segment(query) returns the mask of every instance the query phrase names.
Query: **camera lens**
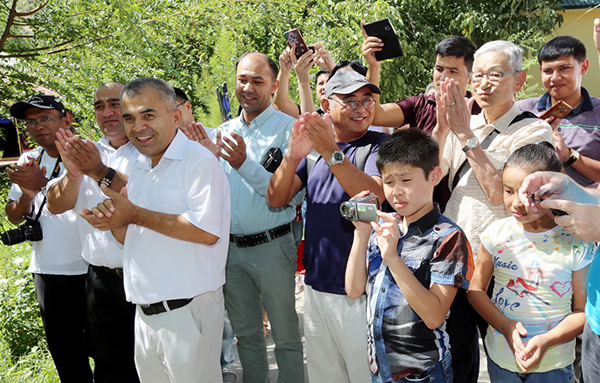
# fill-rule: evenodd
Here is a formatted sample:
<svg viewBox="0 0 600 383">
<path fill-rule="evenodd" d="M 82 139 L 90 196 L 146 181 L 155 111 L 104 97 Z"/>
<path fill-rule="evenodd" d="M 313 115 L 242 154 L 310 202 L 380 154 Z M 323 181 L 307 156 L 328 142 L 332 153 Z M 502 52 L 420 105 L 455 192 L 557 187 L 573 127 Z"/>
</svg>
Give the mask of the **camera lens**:
<svg viewBox="0 0 600 383">
<path fill-rule="evenodd" d="M 6 245 L 14 245 L 25 241 L 26 239 L 23 232 L 20 227 L 16 229 L 10 230 L 3 233 L 2 232 L 1 239 L 3 244 Z"/>
<path fill-rule="evenodd" d="M 343 202 L 340 206 L 340 212 L 343 217 L 348 220 L 353 220 L 355 217 L 355 211 L 354 204 L 351 202 Z"/>
</svg>

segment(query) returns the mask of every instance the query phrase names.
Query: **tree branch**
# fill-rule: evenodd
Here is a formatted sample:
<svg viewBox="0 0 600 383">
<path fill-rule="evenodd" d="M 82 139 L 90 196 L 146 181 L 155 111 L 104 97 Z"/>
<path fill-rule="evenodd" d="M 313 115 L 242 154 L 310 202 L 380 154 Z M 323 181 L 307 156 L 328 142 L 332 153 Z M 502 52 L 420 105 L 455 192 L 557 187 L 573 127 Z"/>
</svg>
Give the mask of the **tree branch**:
<svg viewBox="0 0 600 383">
<path fill-rule="evenodd" d="M 43 4 L 36 8 L 32 10 L 25 12 L 16 12 L 14 16 L 21 17 L 29 16 L 39 11 L 44 8 L 45 8 L 49 1 L 50 0 L 46 0 Z M 17 1 L 19 0 L 15 0 L 15 4 Z"/>
<path fill-rule="evenodd" d="M 10 10 L 8 16 L 5 28 L 3 33 L 1 37 L 0 38 L 0 52 L 4 51 L 3 50 L 3 47 L 10 34 L 10 29 L 13 23 L 14 23 L 14 19 L 17 13 L 16 11 L 16 7 L 18 2 L 18 0 L 13 0 L 13 2 Z"/>
</svg>

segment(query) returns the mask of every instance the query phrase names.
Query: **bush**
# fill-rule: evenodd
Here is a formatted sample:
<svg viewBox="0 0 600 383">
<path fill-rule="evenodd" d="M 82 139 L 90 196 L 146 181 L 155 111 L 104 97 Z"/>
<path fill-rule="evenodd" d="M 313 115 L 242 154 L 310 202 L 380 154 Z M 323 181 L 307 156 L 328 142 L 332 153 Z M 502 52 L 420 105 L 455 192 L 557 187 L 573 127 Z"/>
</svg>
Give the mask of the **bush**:
<svg viewBox="0 0 600 383">
<path fill-rule="evenodd" d="M 30 352 L 36 347 L 45 342 L 43 326 L 40 315 L 33 282 L 31 275 L 27 270 L 31 248 L 29 242 L 13 246 L 2 246 L 0 265 L 0 336 L 5 342 L 11 356 L 17 358 Z"/>
<path fill-rule="evenodd" d="M 29 354 L 22 356 L 13 363 L 8 346 L 0 337 L 0 382 L 21 383 L 49 383 L 60 382 L 49 352 L 43 345 L 39 347 L 34 347 Z"/>
</svg>

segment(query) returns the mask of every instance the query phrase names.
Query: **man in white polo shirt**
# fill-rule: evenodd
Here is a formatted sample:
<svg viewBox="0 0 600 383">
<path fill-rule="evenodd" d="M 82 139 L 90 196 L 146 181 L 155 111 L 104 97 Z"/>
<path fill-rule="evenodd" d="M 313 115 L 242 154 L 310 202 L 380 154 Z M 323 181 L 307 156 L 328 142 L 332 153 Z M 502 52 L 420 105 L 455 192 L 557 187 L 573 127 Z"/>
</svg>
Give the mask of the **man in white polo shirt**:
<svg viewBox="0 0 600 383">
<path fill-rule="evenodd" d="M 111 230 L 116 239 L 124 244 L 124 279 L 127 299 L 138 305 L 135 326 L 135 359 L 141 381 L 164 382 L 221 382 L 220 356 L 224 306 L 222 289 L 225 279 L 225 266 L 228 244 L 230 217 L 229 184 L 215 156 L 199 144 L 189 140 L 178 129 L 181 113 L 177 108 L 173 88 L 164 81 L 150 78 L 141 78 L 128 82 L 121 94 L 121 104 L 127 137 L 141 153 L 129 176 L 128 187 L 119 194 L 103 186 L 108 199 L 81 215 L 93 226 L 102 230 Z"/>
<path fill-rule="evenodd" d="M 95 354 L 96 383 L 139 383 L 134 361 L 134 328 L 135 306 L 126 301 L 123 280 L 123 248 L 109 232 L 103 232 L 94 228 L 81 218 L 77 217 L 76 231 L 81 241 L 83 259 L 89 263 L 85 283 L 85 293 L 90 334 Z M 68 131 L 60 130 L 57 134 L 59 151 L 67 169 L 66 174 L 51 186 L 52 180 L 48 186 L 48 210 L 54 214 L 59 214 L 71 209 L 78 213 L 87 208 L 103 201 L 106 197 L 99 187 L 103 183 L 118 191 L 126 184 L 130 168 L 140 154 L 125 135 L 119 97 L 124 84 L 116 82 L 107 82 L 98 87 L 94 95 L 94 114 L 103 137 L 93 143 L 75 136 Z"/>
</svg>

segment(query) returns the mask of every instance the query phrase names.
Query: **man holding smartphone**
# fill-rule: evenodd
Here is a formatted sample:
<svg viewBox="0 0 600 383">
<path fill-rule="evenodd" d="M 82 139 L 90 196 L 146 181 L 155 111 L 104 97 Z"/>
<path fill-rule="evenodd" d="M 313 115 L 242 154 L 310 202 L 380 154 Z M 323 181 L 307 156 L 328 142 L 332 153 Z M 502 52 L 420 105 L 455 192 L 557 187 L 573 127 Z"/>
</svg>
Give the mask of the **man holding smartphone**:
<svg viewBox="0 0 600 383">
<path fill-rule="evenodd" d="M 564 101 L 574 109 L 562 118 L 550 117 L 546 119 L 553 128 L 553 135 L 557 151 L 566 166 L 566 173 L 582 186 L 591 187 L 596 187 L 600 181 L 600 99 L 590 96 L 587 90 L 581 86 L 582 78 L 589 69 L 589 61 L 586 57 L 586 48 L 580 40 L 570 36 L 558 36 L 543 46 L 538 55 L 538 60 L 540 67 L 542 83 L 547 92 L 542 96 L 520 101 L 516 104 L 521 110 L 539 114 L 547 110 L 559 101 Z M 594 38 L 596 49 L 600 51 L 600 32 L 594 31 Z"/>
</svg>

